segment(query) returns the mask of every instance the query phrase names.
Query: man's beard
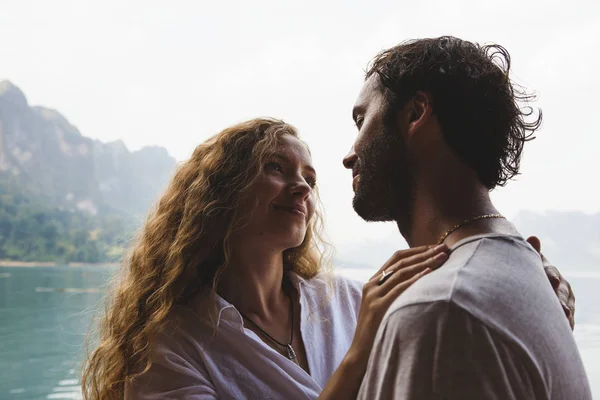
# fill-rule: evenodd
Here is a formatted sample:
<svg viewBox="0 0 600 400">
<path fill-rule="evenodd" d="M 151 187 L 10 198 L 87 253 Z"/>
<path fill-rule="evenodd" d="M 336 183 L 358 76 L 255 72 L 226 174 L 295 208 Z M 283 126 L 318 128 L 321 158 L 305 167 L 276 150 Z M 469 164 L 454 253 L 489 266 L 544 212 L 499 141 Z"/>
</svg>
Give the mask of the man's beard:
<svg viewBox="0 0 600 400">
<path fill-rule="evenodd" d="M 394 132 L 384 126 L 384 131 L 370 142 L 358 157 L 357 169 L 360 176 L 356 186 L 355 195 L 353 201 L 353 207 L 357 214 L 366 221 L 374 222 L 395 221 L 401 220 L 409 224 L 414 190 L 414 181 L 407 147 L 400 132 Z"/>
</svg>

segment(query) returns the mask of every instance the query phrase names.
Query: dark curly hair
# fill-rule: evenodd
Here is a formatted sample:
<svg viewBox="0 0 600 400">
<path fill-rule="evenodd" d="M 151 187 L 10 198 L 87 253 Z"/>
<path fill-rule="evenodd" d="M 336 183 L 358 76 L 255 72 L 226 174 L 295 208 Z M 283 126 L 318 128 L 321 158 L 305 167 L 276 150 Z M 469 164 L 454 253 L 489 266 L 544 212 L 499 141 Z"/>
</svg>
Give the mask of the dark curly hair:
<svg viewBox="0 0 600 400">
<path fill-rule="evenodd" d="M 367 71 L 365 80 L 374 74 L 379 76 L 389 111 L 404 105 L 418 91 L 428 92 L 432 97 L 433 111 L 438 119 L 446 142 L 468 165 L 476 171 L 481 182 L 490 189 L 504 185 L 518 173 L 524 143 L 534 138 L 533 133 L 541 126 L 542 114 L 540 109 L 534 121 L 526 121 L 536 112 L 529 106 L 521 108 L 519 103 L 527 103 L 536 97 L 509 80 L 510 56 L 507 50 L 498 44 L 482 45 L 448 36 L 408 41 L 382 52 L 375 57 Z"/>
</svg>

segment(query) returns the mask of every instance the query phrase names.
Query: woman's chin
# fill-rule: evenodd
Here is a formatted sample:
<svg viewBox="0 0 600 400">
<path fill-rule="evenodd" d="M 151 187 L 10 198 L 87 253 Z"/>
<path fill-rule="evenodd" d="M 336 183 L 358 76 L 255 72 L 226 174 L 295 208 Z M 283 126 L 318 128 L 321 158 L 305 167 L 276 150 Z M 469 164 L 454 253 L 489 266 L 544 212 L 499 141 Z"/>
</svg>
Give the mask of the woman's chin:
<svg viewBox="0 0 600 400">
<path fill-rule="evenodd" d="M 293 249 L 298 247 L 302 244 L 303 240 L 293 240 L 295 241 L 291 241 L 287 242 L 284 248 L 287 250 Z"/>
<path fill-rule="evenodd" d="M 304 235 L 300 236 L 292 236 L 284 238 L 280 237 L 281 242 L 280 242 L 282 246 L 281 247 L 282 249 L 287 250 L 292 249 L 298 247 L 303 243 L 304 239 Z"/>
</svg>

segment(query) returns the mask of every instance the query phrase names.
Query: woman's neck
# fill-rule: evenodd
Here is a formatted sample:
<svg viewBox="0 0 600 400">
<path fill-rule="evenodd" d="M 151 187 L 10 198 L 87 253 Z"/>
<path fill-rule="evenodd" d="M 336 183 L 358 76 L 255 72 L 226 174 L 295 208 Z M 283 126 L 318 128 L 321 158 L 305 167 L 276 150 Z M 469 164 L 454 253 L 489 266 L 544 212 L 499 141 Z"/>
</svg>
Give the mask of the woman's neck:
<svg viewBox="0 0 600 400">
<path fill-rule="evenodd" d="M 237 251 L 231 252 L 236 256 L 232 257 L 219 282 L 218 293 L 225 299 L 232 304 L 243 314 L 247 316 L 256 316 L 260 319 L 269 319 L 279 314 L 283 308 L 287 309 L 289 301 L 282 287 L 283 279 L 283 253 L 261 253 L 254 251 Z"/>
</svg>

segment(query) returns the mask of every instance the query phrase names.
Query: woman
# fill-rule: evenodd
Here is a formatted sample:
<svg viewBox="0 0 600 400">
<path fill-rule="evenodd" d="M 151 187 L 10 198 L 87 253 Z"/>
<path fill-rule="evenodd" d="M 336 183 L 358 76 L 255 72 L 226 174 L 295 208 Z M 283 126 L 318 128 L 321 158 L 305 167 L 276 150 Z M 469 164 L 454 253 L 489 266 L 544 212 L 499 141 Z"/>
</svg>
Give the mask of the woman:
<svg viewBox="0 0 600 400">
<path fill-rule="evenodd" d="M 397 252 L 364 287 L 350 280 L 331 274 L 324 244 L 320 237 L 321 219 L 317 209 L 316 176 L 308 149 L 298 138 L 294 128 L 278 120 L 258 119 L 230 127 L 197 147 L 190 160 L 180 166 L 167 190 L 146 223 L 125 265 L 124 273 L 110 296 L 106 314 L 101 325 L 99 345 L 87 362 L 83 377 L 83 391 L 87 398 L 101 399 L 124 398 L 154 399 L 279 398 L 286 399 L 353 398 L 358 391 L 379 322 L 392 301 L 418 278 L 441 265 L 447 258 L 447 248 L 443 246 L 418 248 Z M 384 279 L 379 276 L 382 271 L 393 272 Z"/>
</svg>

